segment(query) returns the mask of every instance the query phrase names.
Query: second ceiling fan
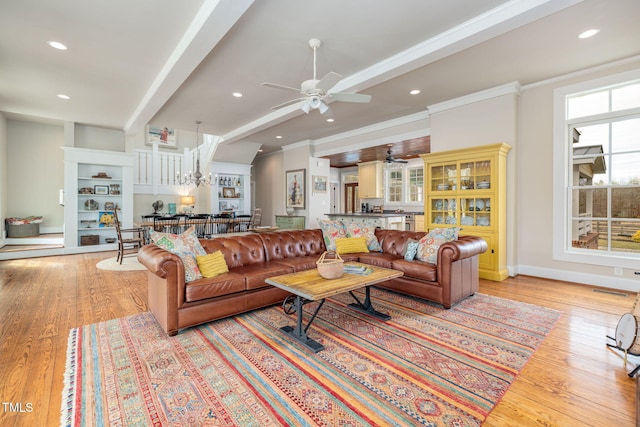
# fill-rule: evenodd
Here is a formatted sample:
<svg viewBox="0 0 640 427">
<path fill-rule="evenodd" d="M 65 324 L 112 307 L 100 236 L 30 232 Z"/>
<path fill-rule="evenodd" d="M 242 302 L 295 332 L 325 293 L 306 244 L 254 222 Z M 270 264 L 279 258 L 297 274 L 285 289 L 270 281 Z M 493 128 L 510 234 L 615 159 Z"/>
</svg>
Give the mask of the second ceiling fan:
<svg viewBox="0 0 640 427">
<path fill-rule="evenodd" d="M 268 82 L 262 83 L 264 86 L 293 91 L 297 92 L 303 96 L 272 107 L 272 109 L 277 109 L 297 103 L 301 103 L 300 108 L 306 113 L 313 109 L 318 109 L 322 115 L 330 111 L 327 102 L 332 100 L 344 102 L 367 103 L 372 99 L 370 95 L 346 93 L 342 92 L 331 92 L 331 90 L 343 77 L 339 74 L 331 71 L 319 80 L 316 77 L 316 51 L 321 45 L 321 41 L 317 39 L 311 39 L 308 44 L 313 50 L 313 78 L 302 82 L 301 87 L 297 88 Z"/>
</svg>

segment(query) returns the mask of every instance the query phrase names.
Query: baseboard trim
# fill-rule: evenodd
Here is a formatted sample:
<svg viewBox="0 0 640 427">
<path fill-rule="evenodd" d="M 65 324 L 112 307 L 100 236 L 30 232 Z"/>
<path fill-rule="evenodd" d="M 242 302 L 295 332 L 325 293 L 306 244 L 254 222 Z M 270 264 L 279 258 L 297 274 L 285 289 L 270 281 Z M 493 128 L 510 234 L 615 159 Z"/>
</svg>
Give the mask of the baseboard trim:
<svg viewBox="0 0 640 427">
<path fill-rule="evenodd" d="M 533 266 L 519 265 L 515 268 L 509 269 L 517 274 L 527 275 L 537 277 L 585 284 L 607 288 L 635 292 L 640 291 L 640 280 L 629 279 L 625 278 L 591 274 L 572 271 L 560 270 L 544 268 Z"/>
</svg>

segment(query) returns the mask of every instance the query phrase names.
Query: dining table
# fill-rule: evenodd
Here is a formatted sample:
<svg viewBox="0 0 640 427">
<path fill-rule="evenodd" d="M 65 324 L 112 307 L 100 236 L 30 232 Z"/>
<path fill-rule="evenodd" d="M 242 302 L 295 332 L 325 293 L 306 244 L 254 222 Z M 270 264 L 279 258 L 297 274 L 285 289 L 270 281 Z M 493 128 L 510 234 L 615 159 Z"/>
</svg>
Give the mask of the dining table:
<svg viewBox="0 0 640 427">
<path fill-rule="evenodd" d="M 142 228 L 146 245 L 150 242 L 150 232 L 155 229 L 157 221 L 154 218 L 160 218 L 164 220 L 179 219 L 173 226 L 154 230 L 161 232 L 170 232 L 176 234 L 183 232 L 191 226 L 195 225 L 199 238 L 205 238 L 214 237 L 217 235 L 235 233 L 245 233 L 249 232 L 250 217 L 219 217 L 215 215 L 202 214 L 198 215 L 144 215 L 141 220 L 133 223 L 136 228 Z M 207 219 L 203 225 L 202 219 L 205 215 Z"/>
</svg>

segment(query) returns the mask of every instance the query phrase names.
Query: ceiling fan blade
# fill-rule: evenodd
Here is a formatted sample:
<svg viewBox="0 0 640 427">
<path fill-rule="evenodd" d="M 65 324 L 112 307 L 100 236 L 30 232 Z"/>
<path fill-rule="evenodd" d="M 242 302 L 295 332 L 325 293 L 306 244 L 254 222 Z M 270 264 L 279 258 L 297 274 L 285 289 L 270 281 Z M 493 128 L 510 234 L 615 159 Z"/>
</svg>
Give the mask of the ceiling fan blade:
<svg viewBox="0 0 640 427">
<path fill-rule="evenodd" d="M 290 105 L 306 100 L 306 98 L 296 98 L 298 99 L 291 100 L 277 105 L 270 108 L 273 110 L 277 109 Z"/>
<path fill-rule="evenodd" d="M 289 90 L 294 91 L 300 93 L 300 89 L 299 88 L 295 88 L 288 86 L 273 83 L 265 82 L 261 84 L 264 86 L 280 89 Z"/>
<path fill-rule="evenodd" d="M 326 93 L 339 82 L 343 77 L 339 74 L 334 72 L 330 72 L 326 75 L 317 83 L 316 88 Z"/>
<path fill-rule="evenodd" d="M 336 93 L 331 93 L 327 96 L 336 101 L 346 102 L 361 103 L 368 103 L 371 99 L 371 95 L 359 94 L 354 94 L 338 92 Z"/>
</svg>

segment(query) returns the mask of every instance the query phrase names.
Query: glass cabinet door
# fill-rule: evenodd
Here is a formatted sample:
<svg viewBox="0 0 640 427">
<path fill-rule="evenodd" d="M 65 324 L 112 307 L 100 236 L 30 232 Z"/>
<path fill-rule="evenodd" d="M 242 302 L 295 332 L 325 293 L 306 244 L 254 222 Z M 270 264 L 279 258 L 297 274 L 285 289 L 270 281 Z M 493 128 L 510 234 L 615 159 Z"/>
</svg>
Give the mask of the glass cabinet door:
<svg viewBox="0 0 640 427">
<path fill-rule="evenodd" d="M 489 189 L 491 184 L 491 168 L 492 170 L 491 159 L 476 161 L 466 162 L 460 163 L 460 190 Z"/>
<path fill-rule="evenodd" d="M 447 164 L 432 166 L 431 169 L 431 178 L 430 187 L 431 191 L 442 191 L 455 190 L 457 182 L 458 172 L 456 162 L 451 164 Z"/>
<path fill-rule="evenodd" d="M 491 197 L 469 197 L 469 198 L 460 198 L 460 209 L 459 213 L 460 219 L 460 225 L 465 226 L 470 226 L 487 227 L 491 226 Z"/>
</svg>

